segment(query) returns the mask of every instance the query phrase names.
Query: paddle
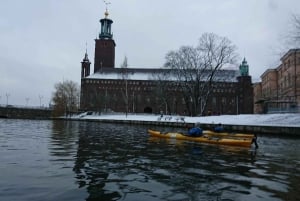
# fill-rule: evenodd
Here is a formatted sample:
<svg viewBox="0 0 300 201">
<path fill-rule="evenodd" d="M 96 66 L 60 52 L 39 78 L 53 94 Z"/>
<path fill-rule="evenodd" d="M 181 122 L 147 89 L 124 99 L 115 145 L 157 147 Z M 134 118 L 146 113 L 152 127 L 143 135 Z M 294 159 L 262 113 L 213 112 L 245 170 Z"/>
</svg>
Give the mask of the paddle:
<svg viewBox="0 0 300 201">
<path fill-rule="evenodd" d="M 251 144 L 255 143 L 253 144 L 255 144 L 255 148 L 257 149 L 259 147 L 257 141 L 257 136 L 258 135 L 254 134 L 254 138 L 252 138 L 252 140 Z"/>
</svg>

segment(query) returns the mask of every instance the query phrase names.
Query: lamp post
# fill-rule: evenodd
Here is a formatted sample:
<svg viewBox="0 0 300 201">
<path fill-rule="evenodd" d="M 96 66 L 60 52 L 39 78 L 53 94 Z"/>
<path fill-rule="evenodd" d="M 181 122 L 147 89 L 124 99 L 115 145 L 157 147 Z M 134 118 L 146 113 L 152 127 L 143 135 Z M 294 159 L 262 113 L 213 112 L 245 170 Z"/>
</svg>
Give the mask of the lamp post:
<svg viewBox="0 0 300 201">
<path fill-rule="evenodd" d="M 40 104 L 40 108 L 42 105 L 42 100 L 43 96 L 39 95 Z"/>
<path fill-rule="evenodd" d="M 8 105 L 8 99 L 10 95 L 9 93 L 6 93 L 6 105 Z"/>
<path fill-rule="evenodd" d="M 29 98 L 28 97 L 24 100 L 26 100 L 26 108 L 28 106 Z"/>
</svg>

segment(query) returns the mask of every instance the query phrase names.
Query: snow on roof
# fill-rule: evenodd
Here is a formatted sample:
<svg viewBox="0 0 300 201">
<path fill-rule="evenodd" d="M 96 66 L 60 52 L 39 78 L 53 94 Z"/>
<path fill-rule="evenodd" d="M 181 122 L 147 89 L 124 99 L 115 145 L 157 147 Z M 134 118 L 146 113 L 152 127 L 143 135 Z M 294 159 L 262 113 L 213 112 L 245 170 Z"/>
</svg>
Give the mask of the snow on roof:
<svg viewBox="0 0 300 201">
<path fill-rule="evenodd" d="M 156 78 L 155 74 L 163 73 L 172 71 L 170 70 L 172 69 L 161 68 L 151 69 L 131 68 L 127 68 L 126 71 L 128 74 L 127 79 L 130 80 L 156 80 L 159 78 Z M 122 71 L 124 71 L 124 69 L 120 68 L 103 68 L 101 72 L 97 72 L 85 78 L 86 79 L 104 79 L 117 80 L 122 79 Z M 236 77 L 239 76 L 239 71 L 235 70 L 220 70 L 216 72 L 216 74 L 215 81 L 232 82 L 237 82 L 237 81 Z M 169 81 L 174 81 L 179 80 L 174 76 L 170 76 L 166 79 Z"/>
<path fill-rule="evenodd" d="M 127 78 L 129 80 L 154 80 L 153 74 L 156 73 L 160 72 L 163 70 L 158 68 L 156 69 L 148 69 L 132 68 L 128 68 L 124 69 L 120 68 L 102 68 L 100 71 L 93 74 L 85 78 L 86 79 L 108 79 L 115 80 L 122 79 L 122 77 L 124 74 L 125 69 L 128 75 Z"/>
<path fill-rule="evenodd" d="M 107 73 L 96 73 L 87 77 L 89 79 L 106 79 L 115 80 L 122 79 L 122 75 L 119 73 L 114 72 L 111 72 Z M 129 73 L 128 76 L 128 80 L 154 80 L 154 79 L 153 75 L 149 73 L 135 72 L 133 73 Z"/>
</svg>

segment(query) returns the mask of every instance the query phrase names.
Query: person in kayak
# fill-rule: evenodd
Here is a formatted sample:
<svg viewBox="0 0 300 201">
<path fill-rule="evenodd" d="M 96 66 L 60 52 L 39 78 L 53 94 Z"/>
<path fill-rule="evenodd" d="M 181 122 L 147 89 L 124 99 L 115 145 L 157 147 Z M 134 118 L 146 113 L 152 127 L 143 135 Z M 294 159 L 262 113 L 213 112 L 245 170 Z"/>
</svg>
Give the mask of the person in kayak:
<svg viewBox="0 0 300 201">
<path fill-rule="evenodd" d="M 214 127 L 213 131 L 216 132 L 223 132 L 224 130 L 224 128 L 220 122 L 218 125 Z"/>
<path fill-rule="evenodd" d="M 187 135 L 191 137 L 198 137 L 202 136 L 203 132 L 203 129 L 202 129 L 198 127 L 192 127 L 194 128 L 190 128 L 188 131 Z"/>
</svg>

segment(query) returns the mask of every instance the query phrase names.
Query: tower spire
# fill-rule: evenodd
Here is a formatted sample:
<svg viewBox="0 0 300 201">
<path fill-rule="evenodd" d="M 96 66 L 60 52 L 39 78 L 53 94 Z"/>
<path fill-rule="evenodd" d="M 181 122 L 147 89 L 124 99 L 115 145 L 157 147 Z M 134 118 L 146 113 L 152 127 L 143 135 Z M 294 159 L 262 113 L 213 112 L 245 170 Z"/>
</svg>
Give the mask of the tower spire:
<svg viewBox="0 0 300 201">
<path fill-rule="evenodd" d="M 109 15 L 107 7 L 111 3 L 107 0 L 103 0 L 106 6 L 106 10 L 104 14 L 104 18 L 100 19 L 101 27 L 100 34 L 99 32 L 99 37 L 95 40 L 96 44 L 95 45 L 94 66 L 94 73 L 99 72 L 101 72 L 104 67 L 114 68 L 115 66 L 115 47 L 116 45 L 114 39 L 113 41 L 113 36 L 111 26 L 112 26 L 113 20 L 109 19 L 108 16 Z"/>
<path fill-rule="evenodd" d="M 87 41 L 86 43 L 86 48 L 85 55 L 83 61 L 84 62 L 89 62 L 87 51 Z"/>
<path fill-rule="evenodd" d="M 245 56 L 244 58 L 241 65 L 239 67 L 241 77 L 242 76 L 248 76 L 249 74 L 249 66 L 247 62 Z"/>
<path fill-rule="evenodd" d="M 105 18 L 107 18 L 109 14 L 108 9 L 109 8 L 107 8 L 109 4 L 110 4 L 112 3 L 106 0 L 103 0 L 106 6 L 106 10 L 104 14 L 105 16 Z"/>
<path fill-rule="evenodd" d="M 112 3 L 105 0 L 103 0 L 106 6 L 106 10 L 104 14 L 105 17 L 104 18 L 100 20 L 101 26 L 101 31 L 99 35 L 99 38 L 104 39 L 112 39 L 113 36 L 111 32 L 111 25 L 113 22 L 112 20 L 108 18 L 109 13 L 108 12 L 107 6 Z"/>
<path fill-rule="evenodd" d="M 88 58 L 87 49 L 87 41 L 86 44 L 86 50 L 85 55 L 81 63 L 81 78 L 82 78 L 86 77 L 90 75 L 90 65 L 91 63 Z"/>
</svg>

